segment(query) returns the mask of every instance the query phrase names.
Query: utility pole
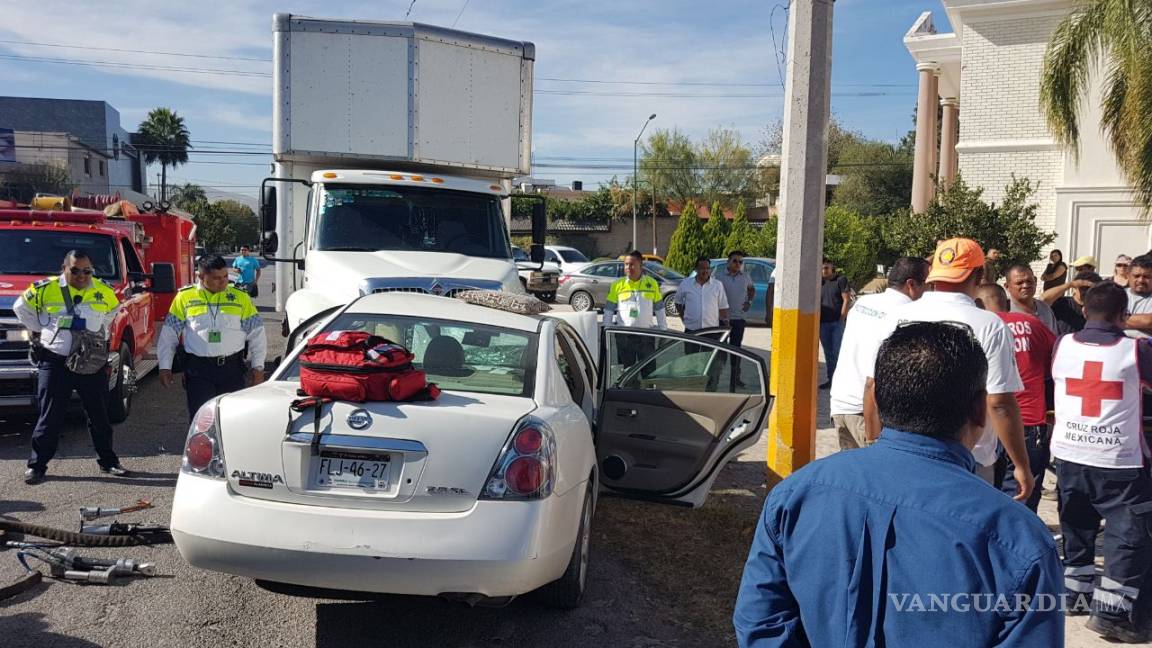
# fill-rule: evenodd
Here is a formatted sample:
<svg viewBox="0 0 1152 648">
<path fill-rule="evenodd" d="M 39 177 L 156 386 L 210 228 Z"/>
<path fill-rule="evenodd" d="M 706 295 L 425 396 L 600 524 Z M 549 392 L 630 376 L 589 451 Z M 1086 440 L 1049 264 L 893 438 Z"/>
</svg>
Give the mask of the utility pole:
<svg viewBox="0 0 1152 648">
<path fill-rule="evenodd" d="M 786 82 L 781 171 L 781 192 L 774 307 L 770 389 L 775 398 L 770 418 L 767 458 L 768 467 L 783 478 L 814 459 L 817 406 L 819 296 L 827 165 L 827 129 L 830 106 L 830 85 L 833 0 L 793 0 L 789 6 L 787 78 Z"/>
<path fill-rule="evenodd" d="M 634 164 L 632 202 L 632 238 L 630 248 L 634 250 L 640 247 L 637 234 L 637 203 L 638 181 L 638 143 L 642 136 L 649 122 L 656 118 L 656 114 L 654 113 L 648 117 L 634 141 Z"/>
</svg>

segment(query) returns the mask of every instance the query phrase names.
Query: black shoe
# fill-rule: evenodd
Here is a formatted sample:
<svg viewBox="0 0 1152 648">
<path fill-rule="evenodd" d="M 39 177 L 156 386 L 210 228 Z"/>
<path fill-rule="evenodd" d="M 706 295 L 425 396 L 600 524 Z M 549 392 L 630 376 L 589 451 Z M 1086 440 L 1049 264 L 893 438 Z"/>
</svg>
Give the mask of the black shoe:
<svg viewBox="0 0 1152 648">
<path fill-rule="evenodd" d="M 24 482 L 29 485 L 33 485 L 41 483 L 44 479 L 47 471 L 29 467 L 24 471 Z"/>
<path fill-rule="evenodd" d="M 103 473 L 118 477 L 127 477 L 132 475 L 132 472 L 124 468 L 121 465 L 117 464 L 109 467 L 100 466 L 100 471 Z"/>
<path fill-rule="evenodd" d="M 1093 614 L 1087 619 L 1086 627 L 1106 638 L 1113 639 L 1126 643 L 1145 643 L 1148 637 L 1147 633 L 1142 632 L 1129 622 L 1109 620 Z"/>
</svg>

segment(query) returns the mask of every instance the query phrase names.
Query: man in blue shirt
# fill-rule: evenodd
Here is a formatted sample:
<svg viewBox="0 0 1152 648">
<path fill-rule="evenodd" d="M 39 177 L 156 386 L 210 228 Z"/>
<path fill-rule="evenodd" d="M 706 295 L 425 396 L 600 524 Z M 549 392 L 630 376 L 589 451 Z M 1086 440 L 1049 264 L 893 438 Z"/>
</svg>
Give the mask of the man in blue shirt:
<svg viewBox="0 0 1152 648">
<path fill-rule="evenodd" d="M 248 246 L 242 246 L 240 249 L 240 254 L 235 260 L 232 266 L 240 271 L 240 283 L 246 284 L 250 287 L 248 291 L 250 296 L 254 298 L 258 296 L 258 292 L 257 283 L 261 274 L 261 263 L 256 257 L 249 256 L 250 250 Z"/>
<path fill-rule="evenodd" d="M 1034 514 L 973 474 L 976 464 L 970 450 L 981 436 L 986 420 L 985 386 L 987 362 L 980 344 L 962 324 L 913 322 L 899 327 L 880 348 L 875 371 L 875 397 L 884 430 L 873 446 L 816 461 L 779 484 L 769 494 L 746 565 L 733 619 L 741 648 L 792 646 L 1063 646 L 1064 636 L 1062 569 L 1051 534 Z"/>
</svg>

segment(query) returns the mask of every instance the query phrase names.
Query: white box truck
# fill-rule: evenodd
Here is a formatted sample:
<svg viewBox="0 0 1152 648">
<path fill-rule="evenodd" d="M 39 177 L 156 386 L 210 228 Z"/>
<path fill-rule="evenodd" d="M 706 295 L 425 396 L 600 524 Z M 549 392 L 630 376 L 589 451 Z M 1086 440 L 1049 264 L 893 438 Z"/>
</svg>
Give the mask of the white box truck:
<svg viewBox="0 0 1152 648">
<path fill-rule="evenodd" d="M 511 178 L 529 173 L 534 45 L 416 23 L 318 19 L 278 13 L 274 17 L 273 176 L 263 181 L 261 210 L 267 258 L 281 262 L 276 273 L 277 308 L 286 311 L 286 329 L 292 329 L 311 316 L 370 292 L 402 290 L 448 295 L 468 287 L 523 292 L 512 254 L 509 229 Z M 543 210 L 534 210 L 534 238 L 543 238 Z"/>
</svg>

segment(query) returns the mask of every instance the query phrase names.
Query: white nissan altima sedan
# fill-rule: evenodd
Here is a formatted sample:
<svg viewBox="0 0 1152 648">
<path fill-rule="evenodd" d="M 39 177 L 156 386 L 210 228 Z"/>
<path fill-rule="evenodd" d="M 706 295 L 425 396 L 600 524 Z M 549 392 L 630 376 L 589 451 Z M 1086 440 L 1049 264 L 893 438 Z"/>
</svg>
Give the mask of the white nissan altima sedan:
<svg viewBox="0 0 1152 648">
<path fill-rule="evenodd" d="M 370 294 L 300 327 L 299 331 L 366 330 L 402 344 L 414 352 L 416 365 L 444 390 L 438 400 L 425 402 L 338 402 L 322 407 L 316 446 L 313 414 L 290 413 L 289 404 L 298 397 L 298 345 L 265 383 L 210 401 L 196 415 L 188 435 L 170 523 L 179 552 L 192 566 L 253 578 L 271 584 L 356 592 L 443 596 L 473 602 L 497 602 L 539 589 L 545 602 L 560 607 L 577 607 L 584 593 L 592 519 L 598 493 L 699 507 L 722 466 L 758 439 L 769 411 L 765 363 L 758 355 L 713 340 L 664 331 L 598 327 L 593 313 L 518 314 L 443 297 L 406 293 Z"/>
</svg>

